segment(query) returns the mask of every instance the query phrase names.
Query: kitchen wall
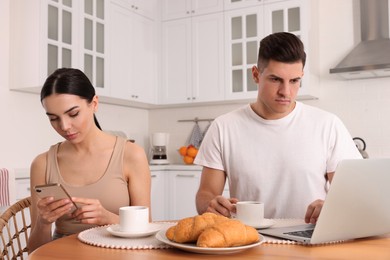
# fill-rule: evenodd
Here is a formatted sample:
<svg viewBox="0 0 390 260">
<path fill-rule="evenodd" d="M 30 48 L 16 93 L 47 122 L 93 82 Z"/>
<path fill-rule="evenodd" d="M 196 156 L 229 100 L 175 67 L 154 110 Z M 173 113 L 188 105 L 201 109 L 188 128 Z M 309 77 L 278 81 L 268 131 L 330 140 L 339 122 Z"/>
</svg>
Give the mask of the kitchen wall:
<svg viewBox="0 0 390 260">
<path fill-rule="evenodd" d="M 53 144 L 63 139 L 53 130 L 41 105 L 38 94 L 30 94 L 12 91 L 9 90 L 9 62 L 13 62 L 9 58 L 9 4 L 11 0 L 0 0 L 0 110 L 0 167 L 17 168 L 28 168 L 31 162 L 36 155 L 45 151 Z M 101 125 L 104 130 L 119 130 L 125 132 L 127 136 L 143 146 L 148 139 L 148 119 L 149 111 L 142 109 L 137 109 L 120 106 L 110 105 L 101 103 L 97 113 L 97 117 Z M 23 71 L 20 71 L 20 76 L 23 77 Z"/>
<path fill-rule="evenodd" d="M 314 84 L 310 88 L 312 94 L 319 99 L 304 102 L 316 106 L 337 114 L 344 122 L 352 135 L 364 138 L 367 144 L 367 151 L 370 157 L 390 157 L 390 82 L 390 78 L 382 78 L 347 81 L 329 74 L 329 68 L 333 67 L 356 45 L 352 14 L 352 0 L 311 0 L 313 18 L 311 23 L 309 63 Z M 27 168 L 35 155 L 44 151 L 52 144 L 61 140 L 51 127 L 41 106 L 37 95 L 9 91 L 8 63 L 9 59 L 8 53 L 9 17 L 9 0 L 0 0 L 0 133 L 0 167 Z M 243 105 L 236 104 L 148 110 L 136 109 L 111 105 L 101 104 L 97 115 L 102 126 L 109 130 L 122 130 L 131 138 L 142 145 L 148 150 L 148 133 L 163 131 L 171 133 L 168 155 L 171 163 L 182 163 L 181 159 L 176 150 L 187 141 L 194 124 L 177 122 L 182 119 L 207 118 L 213 118 Z M 201 122 L 200 126 L 202 130 L 206 127 L 207 122 Z"/>
</svg>

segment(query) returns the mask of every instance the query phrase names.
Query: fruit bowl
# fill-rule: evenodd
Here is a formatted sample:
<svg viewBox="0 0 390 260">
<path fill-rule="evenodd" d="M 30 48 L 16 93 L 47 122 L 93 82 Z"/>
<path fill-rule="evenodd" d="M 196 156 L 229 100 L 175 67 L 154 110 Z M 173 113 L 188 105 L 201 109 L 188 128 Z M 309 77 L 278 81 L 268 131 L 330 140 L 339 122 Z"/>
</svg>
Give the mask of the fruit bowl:
<svg viewBox="0 0 390 260">
<path fill-rule="evenodd" d="M 187 146 L 184 146 L 180 147 L 178 151 L 179 153 L 183 158 L 183 162 L 186 164 L 193 164 L 193 162 L 198 152 L 198 148 L 197 148 L 191 144 Z"/>
</svg>

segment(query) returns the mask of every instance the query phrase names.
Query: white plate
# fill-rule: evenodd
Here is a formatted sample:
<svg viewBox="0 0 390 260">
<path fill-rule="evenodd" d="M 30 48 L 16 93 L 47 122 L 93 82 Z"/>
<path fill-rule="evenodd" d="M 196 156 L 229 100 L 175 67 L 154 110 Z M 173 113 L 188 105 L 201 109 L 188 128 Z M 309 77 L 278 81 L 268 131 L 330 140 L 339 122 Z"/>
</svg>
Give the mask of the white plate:
<svg viewBox="0 0 390 260">
<path fill-rule="evenodd" d="M 136 238 L 150 236 L 155 234 L 164 226 L 158 223 L 149 223 L 148 227 L 145 231 L 135 232 L 124 232 L 120 230 L 120 226 L 118 224 L 116 225 L 112 225 L 108 227 L 107 226 L 107 231 L 111 234 L 115 236 L 123 237 L 128 238 Z"/>
<path fill-rule="evenodd" d="M 191 243 L 183 244 L 174 242 L 168 239 L 165 234 L 167 229 L 163 229 L 158 232 L 155 237 L 158 240 L 173 247 L 186 251 L 195 253 L 206 254 L 224 254 L 235 253 L 241 251 L 258 246 L 259 245 L 264 242 L 264 238 L 263 236 L 259 234 L 259 242 L 254 243 L 249 245 L 235 247 L 221 248 L 209 248 L 199 247 L 195 245 L 197 244 Z"/>
<path fill-rule="evenodd" d="M 275 220 L 271 219 L 263 219 L 262 223 L 259 225 L 250 225 L 256 229 L 264 229 L 272 226 L 276 223 Z"/>
</svg>

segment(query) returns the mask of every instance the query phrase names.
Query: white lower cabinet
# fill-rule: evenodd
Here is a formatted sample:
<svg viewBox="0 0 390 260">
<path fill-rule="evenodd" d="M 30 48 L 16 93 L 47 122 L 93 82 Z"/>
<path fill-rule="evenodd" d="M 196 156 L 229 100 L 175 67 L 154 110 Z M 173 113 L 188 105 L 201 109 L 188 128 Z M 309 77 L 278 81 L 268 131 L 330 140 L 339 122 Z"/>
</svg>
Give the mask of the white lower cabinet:
<svg viewBox="0 0 390 260">
<path fill-rule="evenodd" d="M 196 208 L 196 194 L 200 185 L 201 173 L 201 166 L 187 166 L 169 165 L 156 169 L 151 169 L 152 183 L 151 199 L 152 215 L 152 221 L 171 220 L 179 220 L 184 218 L 193 216 L 198 214 Z M 222 195 L 227 198 L 230 198 L 228 182 L 226 183 Z"/>
<path fill-rule="evenodd" d="M 171 220 L 176 220 L 196 215 L 197 213 L 195 202 L 195 198 L 200 182 L 201 170 L 172 170 L 167 169 L 163 170 L 152 170 L 151 175 L 152 179 L 151 196 L 152 221 Z"/>
<path fill-rule="evenodd" d="M 151 174 L 151 209 L 152 219 L 153 221 L 166 220 L 168 219 L 167 213 L 166 209 L 168 205 L 167 187 L 166 182 L 166 177 L 165 179 L 167 172 L 165 171 L 152 171 Z"/>
<path fill-rule="evenodd" d="M 199 171 L 172 171 L 169 175 L 169 219 L 176 220 L 181 219 L 186 217 L 190 217 L 198 214 L 196 209 L 195 198 L 199 187 L 201 172 Z"/>
</svg>

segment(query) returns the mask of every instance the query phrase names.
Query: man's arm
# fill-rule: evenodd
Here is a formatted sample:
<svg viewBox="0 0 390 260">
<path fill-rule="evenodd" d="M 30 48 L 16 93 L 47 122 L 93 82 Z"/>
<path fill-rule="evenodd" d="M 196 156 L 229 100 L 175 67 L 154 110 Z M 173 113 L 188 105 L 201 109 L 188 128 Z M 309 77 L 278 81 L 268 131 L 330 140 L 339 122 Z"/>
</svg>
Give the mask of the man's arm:
<svg viewBox="0 0 390 260">
<path fill-rule="evenodd" d="M 203 214 L 205 212 L 211 212 L 229 217 L 230 217 L 230 212 L 235 212 L 235 206 L 231 203 L 236 203 L 237 199 L 232 198 L 228 199 L 223 197 L 222 194 L 226 180 L 226 176 L 224 171 L 214 169 L 206 167 L 203 167 L 199 189 L 196 196 L 196 204 L 197 210 L 199 214 Z"/>
</svg>

